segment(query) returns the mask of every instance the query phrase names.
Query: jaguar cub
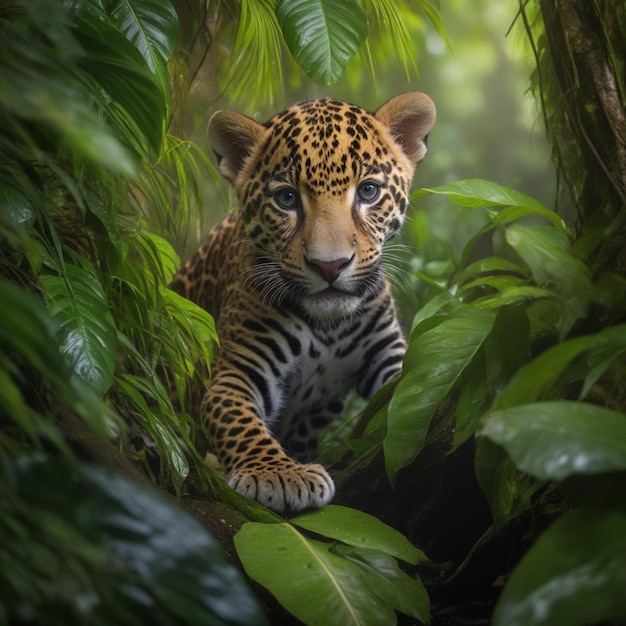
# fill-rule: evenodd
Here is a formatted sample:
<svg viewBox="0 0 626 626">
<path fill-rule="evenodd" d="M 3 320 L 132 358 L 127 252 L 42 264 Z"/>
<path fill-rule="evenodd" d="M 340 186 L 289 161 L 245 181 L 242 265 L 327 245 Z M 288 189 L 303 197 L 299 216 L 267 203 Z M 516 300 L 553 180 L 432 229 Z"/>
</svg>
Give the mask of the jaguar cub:
<svg viewBox="0 0 626 626">
<path fill-rule="evenodd" d="M 381 268 L 382 245 L 400 230 L 408 207 L 408 194 L 414 171 L 427 152 L 426 141 L 435 121 L 435 107 L 428 96 L 414 92 L 394 97 L 372 114 L 353 104 L 326 98 L 297 103 L 263 124 L 236 112 L 220 111 L 213 115 L 208 126 L 209 139 L 218 159 L 220 172 L 235 188 L 240 206 L 212 229 L 194 257 L 179 270 L 172 288 L 211 312 L 216 320 L 220 345 L 212 366 L 212 377 L 201 408 L 210 444 L 227 474 L 228 483 L 239 492 L 279 512 L 294 512 L 327 504 L 334 497 L 334 483 L 323 466 L 313 463 L 319 431 L 342 413 L 345 394 L 353 387 L 366 399 L 400 370 L 406 346 L 396 316 L 390 289 Z"/>
</svg>

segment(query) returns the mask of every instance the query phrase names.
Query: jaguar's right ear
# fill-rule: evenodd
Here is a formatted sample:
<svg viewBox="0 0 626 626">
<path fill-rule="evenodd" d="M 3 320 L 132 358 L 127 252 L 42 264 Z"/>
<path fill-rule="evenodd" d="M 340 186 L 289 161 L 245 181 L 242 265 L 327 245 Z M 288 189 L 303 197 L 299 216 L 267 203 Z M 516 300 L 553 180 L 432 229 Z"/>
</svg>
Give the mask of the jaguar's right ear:
<svg viewBox="0 0 626 626">
<path fill-rule="evenodd" d="M 217 157 L 220 173 L 233 184 L 241 171 L 246 160 L 251 154 L 265 132 L 265 127 L 254 120 L 242 114 L 233 111 L 221 110 L 213 114 L 208 123 L 208 135 L 210 144 Z"/>
</svg>

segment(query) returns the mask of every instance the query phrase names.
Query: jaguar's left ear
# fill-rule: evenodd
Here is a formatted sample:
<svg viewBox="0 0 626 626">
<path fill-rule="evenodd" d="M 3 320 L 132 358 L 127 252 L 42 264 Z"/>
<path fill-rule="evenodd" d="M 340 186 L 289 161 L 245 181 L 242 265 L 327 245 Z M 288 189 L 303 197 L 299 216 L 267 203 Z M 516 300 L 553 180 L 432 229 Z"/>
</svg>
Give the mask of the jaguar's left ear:
<svg viewBox="0 0 626 626">
<path fill-rule="evenodd" d="M 408 92 L 397 96 L 389 100 L 376 111 L 375 117 L 387 127 L 393 139 L 400 147 L 415 168 L 421 162 L 427 152 L 427 138 L 435 123 L 436 117 L 436 111 L 434 103 L 426 94 L 418 92 Z"/>
</svg>

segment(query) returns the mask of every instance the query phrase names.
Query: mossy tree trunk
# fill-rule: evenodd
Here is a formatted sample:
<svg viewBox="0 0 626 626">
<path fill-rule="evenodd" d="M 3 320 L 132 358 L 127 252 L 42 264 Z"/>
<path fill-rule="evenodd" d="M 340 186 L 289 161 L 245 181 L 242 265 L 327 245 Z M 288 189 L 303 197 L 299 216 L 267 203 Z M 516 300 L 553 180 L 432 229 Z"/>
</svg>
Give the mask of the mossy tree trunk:
<svg viewBox="0 0 626 626">
<path fill-rule="evenodd" d="M 579 245 L 582 255 L 589 254 L 597 270 L 614 270 L 622 276 L 626 275 L 626 222 L 624 209 L 626 202 L 626 10 L 623 3 L 610 0 L 541 0 L 539 4 L 545 30 L 534 44 L 537 60 L 535 87 L 541 101 L 548 134 L 552 144 L 556 162 L 569 190 L 576 210 Z"/>
</svg>

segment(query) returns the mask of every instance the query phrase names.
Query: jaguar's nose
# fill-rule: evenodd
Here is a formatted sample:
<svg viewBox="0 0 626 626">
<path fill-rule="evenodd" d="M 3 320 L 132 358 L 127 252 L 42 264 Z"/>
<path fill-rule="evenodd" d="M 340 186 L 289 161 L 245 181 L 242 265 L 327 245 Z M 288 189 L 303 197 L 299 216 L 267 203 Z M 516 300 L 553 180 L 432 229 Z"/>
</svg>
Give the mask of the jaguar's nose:
<svg viewBox="0 0 626 626">
<path fill-rule="evenodd" d="M 347 258 L 341 258 L 329 261 L 326 261 L 318 259 L 309 259 L 305 257 L 306 264 L 331 285 L 338 278 L 340 274 L 353 260 L 354 256 Z"/>
</svg>

